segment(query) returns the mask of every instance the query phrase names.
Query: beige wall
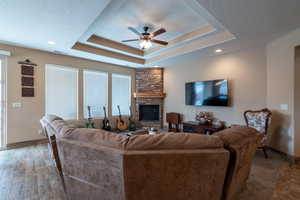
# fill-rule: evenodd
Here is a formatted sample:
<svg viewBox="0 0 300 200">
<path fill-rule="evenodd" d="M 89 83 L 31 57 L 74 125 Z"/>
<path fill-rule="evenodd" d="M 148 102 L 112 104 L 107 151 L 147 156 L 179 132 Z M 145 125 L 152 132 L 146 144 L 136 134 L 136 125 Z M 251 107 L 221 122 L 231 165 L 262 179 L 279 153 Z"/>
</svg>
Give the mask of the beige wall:
<svg viewBox="0 0 300 200">
<path fill-rule="evenodd" d="M 13 56 L 8 57 L 7 68 L 7 136 L 7 144 L 37 139 L 42 138 L 38 134 L 38 130 L 40 129 L 39 120 L 44 114 L 45 110 L 45 94 L 44 73 L 46 64 L 51 64 L 74 67 L 82 69 L 92 69 L 104 71 L 109 73 L 113 72 L 132 75 L 132 80 L 134 83 L 134 69 L 127 68 L 114 65 L 91 61 L 83 59 L 60 55 L 50 53 L 41 51 L 23 48 L 0 44 L 0 50 L 10 51 Z M 39 64 L 35 69 L 35 97 L 31 98 L 21 98 L 21 74 L 19 62 L 29 58 L 33 62 Z M 12 108 L 12 102 L 22 102 L 22 108 Z M 79 99 L 82 99 L 82 94 L 79 93 Z M 78 106 L 82 108 L 82 105 Z"/>
<path fill-rule="evenodd" d="M 267 104 L 270 109 L 272 109 L 274 114 L 271 129 L 272 138 L 271 145 L 282 151 L 298 157 L 300 156 L 300 142 L 295 136 L 299 136 L 300 133 L 295 132 L 295 126 L 298 122 L 295 123 L 294 112 L 295 107 L 294 104 L 299 102 L 294 102 L 295 78 L 296 73 L 295 72 L 295 47 L 300 44 L 300 28 L 273 41 L 267 45 L 267 88 Z M 281 109 L 281 104 L 288 104 L 288 110 Z"/>
<path fill-rule="evenodd" d="M 256 49 L 250 49 L 233 53 L 213 57 L 199 58 L 197 52 L 187 55 L 175 58 L 167 62 L 162 63 L 162 67 L 166 67 L 164 81 L 167 97 L 165 101 L 165 112 L 178 112 L 184 114 L 184 120 L 194 120 L 195 114 L 200 111 L 212 111 L 216 117 L 227 122 L 229 124 L 244 124 L 243 111 L 250 109 L 260 109 L 266 107 L 266 61 L 265 48 L 258 48 Z M 185 83 L 192 81 L 212 80 L 213 79 L 228 79 L 232 101 L 232 105 L 229 107 L 207 107 L 185 106 Z"/>
</svg>

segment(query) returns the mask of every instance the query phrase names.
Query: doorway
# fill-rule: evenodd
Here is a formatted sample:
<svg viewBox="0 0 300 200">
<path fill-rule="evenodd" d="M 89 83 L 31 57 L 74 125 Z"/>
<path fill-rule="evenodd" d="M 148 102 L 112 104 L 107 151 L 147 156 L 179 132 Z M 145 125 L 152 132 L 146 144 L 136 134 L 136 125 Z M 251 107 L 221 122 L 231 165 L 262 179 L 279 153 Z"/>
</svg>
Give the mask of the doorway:
<svg viewBox="0 0 300 200">
<path fill-rule="evenodd" d="M 7 143 L 6 126 L 6 64 L 7 60 L 5 56 L 1 56 L 0 54 L 0 149 L 4 149 L 5 148 Z"/>
</svg>

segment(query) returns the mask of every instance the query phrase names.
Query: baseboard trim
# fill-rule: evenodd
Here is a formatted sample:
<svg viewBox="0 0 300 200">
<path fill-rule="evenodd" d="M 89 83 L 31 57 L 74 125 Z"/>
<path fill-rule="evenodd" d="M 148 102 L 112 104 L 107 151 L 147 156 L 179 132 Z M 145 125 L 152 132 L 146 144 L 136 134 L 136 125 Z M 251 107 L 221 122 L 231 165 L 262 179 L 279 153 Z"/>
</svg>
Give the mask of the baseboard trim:
<svg viewBox="0 0 300 200">
<path fill-rule="evenodd" d="M 294 160 L 296 164 L 300 164 L 300 157 L 294 157 Z"/>
<path fill-rule="evenodd" d="M 271 147 L 266 147 L 272 151 L 277 153 L 281 155 L 291 164 L 295 164 L 300 162 L 300 157 L 297 157 L 290 155 L 289 154 L 275 149 Z"/>
<path fill-rule="evenodd" d="M 28 146 L 38 145 L 39 144 L 44 144 L 48 142 L 47 138 L 42 139 L 28 141 L 20 142 L 15 143 L 7 144 L 5 148 L 1 149 L 2 150 L 8 150 L 13 149 L 20 148 Z"/>
</svg>

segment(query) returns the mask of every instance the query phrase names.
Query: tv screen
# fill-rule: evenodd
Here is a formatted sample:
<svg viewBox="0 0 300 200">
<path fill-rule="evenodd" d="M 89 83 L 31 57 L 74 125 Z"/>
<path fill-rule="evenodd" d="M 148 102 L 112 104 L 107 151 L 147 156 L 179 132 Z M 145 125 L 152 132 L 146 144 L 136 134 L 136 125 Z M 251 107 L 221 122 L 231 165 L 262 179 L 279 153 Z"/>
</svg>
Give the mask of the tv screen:
<svg viewBox="0 0 300 200">
<path fill-rule="evenodd" d="M 208 81 L 194 82 L 186 83 L 185 88 L 185 97 L 186 105 L 203 106 L 228 106 L 229 102 L 228 87 L 228 81 L 224 79 L 220 79 L 222 80 L 214 80 Z"/>
</svg>

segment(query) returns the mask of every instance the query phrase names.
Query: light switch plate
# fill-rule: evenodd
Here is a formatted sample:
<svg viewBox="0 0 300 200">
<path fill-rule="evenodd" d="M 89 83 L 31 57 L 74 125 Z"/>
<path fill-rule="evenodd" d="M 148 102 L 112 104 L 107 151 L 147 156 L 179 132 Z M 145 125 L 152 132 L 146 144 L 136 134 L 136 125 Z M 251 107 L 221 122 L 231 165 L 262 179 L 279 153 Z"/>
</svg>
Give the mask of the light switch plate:
<svg viewBox="0 0 300 200">
<path fill-rule="evenodd" d="M 280 107 L 281 110 L 287 111 L 288 109 L 288 104 L 281 104 Z"/>
<path fill-rule="evenodd" d="M 15 108 L 21 108 L 22 104 L 19 102 L 14 102 L 13 104 L 12 102 L 12 107 Z"/>
</svg>

